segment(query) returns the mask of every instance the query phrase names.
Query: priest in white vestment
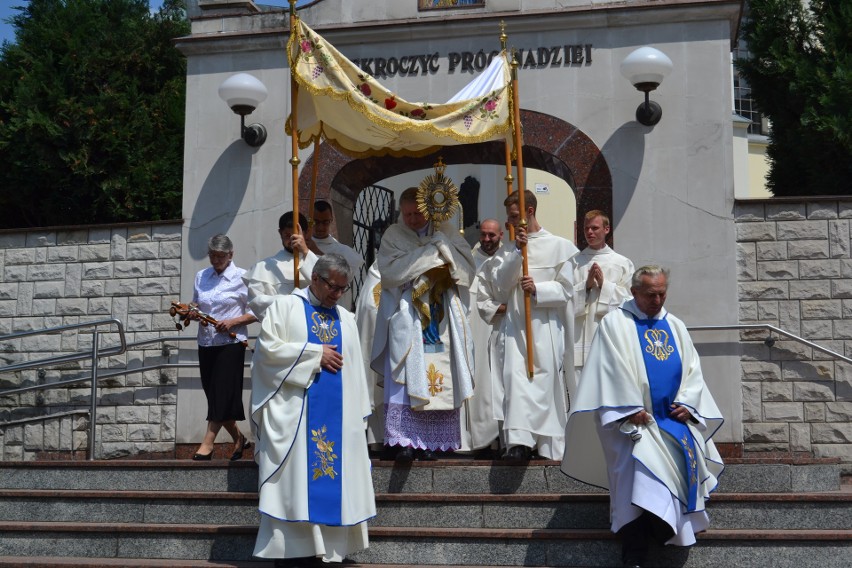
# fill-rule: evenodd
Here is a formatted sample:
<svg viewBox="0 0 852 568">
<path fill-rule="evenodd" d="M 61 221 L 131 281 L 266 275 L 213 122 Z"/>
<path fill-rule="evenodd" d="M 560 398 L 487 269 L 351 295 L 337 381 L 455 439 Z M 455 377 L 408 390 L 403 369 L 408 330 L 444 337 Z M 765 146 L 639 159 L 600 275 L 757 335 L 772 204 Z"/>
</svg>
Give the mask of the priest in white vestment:
<svg viewBox="0 0 852 568">
<path fill-rule="evenodd" d="M 508 222 L 515 227 L 516 241 L 514 247 L 506 247 L 488 262 L 488 275 L 498 297 L 507 296 L 506 314 L 501 326 L 498 350 L 502 352 L 503 408 L 503 432 L 507 448 L 506 459 L 529 459 L 534 448 L 541 457 L 557 460 L 562 458 L 564 450 L 564 432 L 567 416 L 565 372 L 573 369 L 573 307 L 575 257 L 578 251 L 571 241 L 551 234 L 539 225 L 535 215 L 537 204 L 534 194 L 526 189 L 525 201 L 527 228 L 519 226 L 520 214 L 518 192 L 514 192 L 505 199 Z M 531 293 L 532 338 L 526 337 L 524 291 Z M 533 343 L 533 377 L 528 376 L 527 341 Z M 523 260 L 520 248 L 525 243 L 528 255 L 528 276 L 523 276 Z"/>
<path fill-rule="evenodd" d="M 495 321 L 500 319 L 505 311 L 505 303 L 499 316 L 491 317 L 487 321 L 481 316 L 477 307 L 480 286 L 484 284 L 479 277 L 484 263 L 489 259 L 501 248 L 503 231 L 497 219 L 485 219 L 480 224 L 479 242 L 471 249 L 476 268 L 476 276 L 470 288 L 470 322 L 474 345 L 474 394 L 460 410 L 462 442 L 461 451 L 483 450 L 494 444 L 499 435 L 499 425 L 494 411 L 495 398 L 492 391 L 495 381 L 490 361 L 490 343 Z M 503 401 L 501 396 L 497 401 L 498 405 Z M 501 308 L 497 304 L 494 313 Z M 496 380 L 501 380 L 497 375 Z"/>
<path fill-rule="evenodd" d="M 310 251 L 303 235 L 307 232 L 307 219 L 299 213 L 299 226 L 302 232 L 293 234 L 293 211 L 283 213 L 279 220 L 279 227 L 278 231 L 283 247 L 277 254 L 259 261 L 244 273 L 243 279 L 248 289 L 248 304 L 258 319 L 262 320 L 266 308 L 275 300 L 276 296 L 290 294 L 295 287 L 295 273 L 294 250 L 299 254 L 300 289 L 308 285 L 317 256 Z"/>
<path fill-rule="evenodd" d="M 584 217 L 584 234 L 588 246 L 577 255 L 577 266 L 575 273 L 574 377 L 569 377 L 569 393 L 573 394 L 594 335 L 600 321 L 607 313 L 616 309 L 627 299 L 631 297 L 630 292 L 631 279 L 634 271 L 634 265 L 629 259 L 615 252 L 606 242 L 606 237 L 611 232 L 610 219 L 600 210 L 591 210 Z"/>
<path fill-rule="evenodd" d="M 364 264 L 363 256 L 352 248 L 338 241 L 330 232 L 331 226 L 334 222 L 333 210 L 331 204 L 323 200 L 318 200 L 314 202 L 311 237 L 307 244 L 317 256 L 333 253 L 339 254 L 347 260 L 352 270 L 353 275 L 357 275 Z M 353 309 L 353 300 L 352 291 L 348 290 L 337 304 L 349 310 Z"/>
<path fill-rule="evenodd" d="M 258 465 L 260 526 L 253 555 L 276 560 L 276 566 L 310 565 L 319 558 L 326 562 L 341 562 L 347 554 L 368 547 L 367 520 L 376 514 L 371 468 L 363 430 L 371 407 L 354 315 L 335 304 L 349 286 L 351 273 L 344 257 L 330 253 L 317 261 L 307 289 L 300 289 L 287 296 L 279 296 L 268 306 L 253 356 L 251 418 L 256 437 L 255 459 Z"/>
<path fill-rule="evenodd" d="M 710 525 L 704 503 L 716 486 L 724 466 L 711 438 L 724 421 L 703 379 L 698 355 L 683 322 L 664 309 L 668 279 L 667 271 L 654 265 L 637 269 L 632 279 L 633 299 L 603 318 L 593 341 L 583 370 L 566 431 L 566 453 L 561 469 L 569 476 L 610 490 L 611 510 L 611 530 L 623 537 L 622 560 L 625 566 L 643 566 L 649 541 L 656 540 L 665 544 L 687 546 L 695 543 L 695 535 Z M 594 445 L 595 430 L 601 443 Z"/>
<path fill-rule="evenodd" d="M 367 387 L 371 395 L 371 405 L 372 413 L 368 421 L 367 430 L 367 441 L 372 450 L 380 450 L 384 440 L 384 390 L 380 385 L 382 377 L 369 366 L 375 332 L 378 309 L 381 292 L 381 279 L 377 263 L 375 261 L 370 267 L 362 283 L 356 302 L 355 317 L 360 336 L 362 354 L 364 358 Z"/>
<path fill-rule="evenodd" d="M 468 318 L 469 290 L 475 271 L 469 245 L 452 225 L 434 223 L 418 210 L 417 187 L 405 190 L 400 196 L 400 221 L 389 227 L 383 236 L 377 259 L 381 276 L 382 291 L 370 366 L 382 375 L 385 394 L 385 445 L 399 448 L 395 458 L 401 462 L 411 461 L 418 449 L 422 460 L 436 459 L 435 452 L 458 450 L 461 443 L 459 408 L 473 393 L 473 346 Z"/>
</svg>

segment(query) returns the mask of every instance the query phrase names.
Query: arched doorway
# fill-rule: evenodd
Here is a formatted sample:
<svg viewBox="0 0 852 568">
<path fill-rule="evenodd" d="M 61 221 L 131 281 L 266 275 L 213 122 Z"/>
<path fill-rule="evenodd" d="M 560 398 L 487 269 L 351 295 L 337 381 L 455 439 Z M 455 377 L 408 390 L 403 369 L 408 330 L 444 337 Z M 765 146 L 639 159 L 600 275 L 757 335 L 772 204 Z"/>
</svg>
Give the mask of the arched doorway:
<svg viewBox="0 0 852 568">
<path fill-rule="evenodd" d="M 575 126 L 557 117 L 534 111 L 521 110 L 521 119 L 524 126 L 524 145 L 523 156 L 524 166 L 548 172 L 564 180 L 573 188 L 576 198 L 576 218 L 580 220 L 586 211 L 597 208 L 613 218 L 612 179 L 610 171 L 601 151 L 589 137 Z M 332 201 L 339 205 L 349 204 L 348 212 L 341 211 L 337 216 L 345 218 L 338 222 L 338 228 L 351 223 L 352 209 L 358 194 L 362 189 L 388 177 L 411 171 L 431 168 L 439 154 L 447 165 L 468 163 L 497 165 L 504 164 L 504 146 L 502 142 L 487 142 L 478 144 L 446 147 L 427 155 L 415 157 L 396 157 L 392 156 L 353 158 L 342 153 L 329 144 L 323 144 L 319 152 L 321 164 L 317 182 L 317 198 Z M 308 206 L 313 155 L 306 162 L 300 178 L 300 209 Z M 581 249 L 586 245 L 581 230 L 576 245 Z M 348 213 L 349 223 L 344 220 Z"/>
</svg>

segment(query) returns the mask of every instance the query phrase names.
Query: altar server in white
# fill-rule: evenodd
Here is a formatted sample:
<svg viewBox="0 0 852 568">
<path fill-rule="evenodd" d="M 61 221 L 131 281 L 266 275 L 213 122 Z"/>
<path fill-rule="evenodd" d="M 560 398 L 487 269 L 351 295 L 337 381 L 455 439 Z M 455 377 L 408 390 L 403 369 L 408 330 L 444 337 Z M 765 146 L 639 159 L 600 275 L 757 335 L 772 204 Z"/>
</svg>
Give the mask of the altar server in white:
<svg viewBox="0 0 852 568">
<path fill-rule="evenodd" d="M 308 245 L 317 256 L 333 253 L 339 254 L 345 258 L 350 266 L 353 275 L 358 273 L 364 263 L 363 257 L 352 248 L 340 242 L 331 234 L 330 230 L 334 220 L 333 210 L 331 204 L 323 200 L 318 200 L 314 203 L 313 212 L 313 225 Z M 341 299 L 337 304 L 351 310 L 353 305 L 351 289 Z"/>
<path fill-rule="evenodd" d="M 499 321 L 502 315 L 485 321 L 477 308 L 480 287 L 486 284 L 479 277 L 483 270 L 483 264 L 501 248 L 503 233 L 500 224 L 496 219 L 485 219 L 480 223 L 479 240 L 472 250 L 477 275 L 470 288 L 470 324 L 473 337 L 475 362 L 474 371 L 474 390 L 473 395 L 462 408 L 460 414 L 463 451 L 483 450 L 492 445 L 499 436 L 499 428 L 494 409 L 495 399 L 492 392 L 495 382 L 495 376 L 490 363 L 490 343 L 495 321 Z M 502 404 L 502 397 L 496 399 L 497 404 Z M 496 381 L 501 381 L 498 373 Z M 499 309 L 499 303 L 493 310 Z M 505 304 L 501 309 L 505 313 Z"/>
<path fill-rule="evenodd" d="M 615 252 L 605 241 L 611 231 L 610 220 L 601 210 L 591 210 L 584 217 L 584 234 L 588 246 L 578 254 L 575 274 L 574 377 L 569 377 L 569 392 L 573 393 L 594 335 L 600 321 L 606 314 L 620 306 L 630 295 L 631 280 L 634 270 L 634 265 L 629 259 Z"/>
<path fill-rule="evenodd" d="M 506 315 L 501 325 L 499 342 L 503 356 L 502 377 L 504 390 L 503 407 L 503 431 L 507 447 L 506 459 L 528 459 L 535 447 L 540 456 L 550 459 L 561 459 L 564 451 L 564 430 L 567 417 L 564 371 L 573 369 L 573 307 L 575 255 L 579 252 L 571 242 L 546 231 L 536 220 L 537 201 L 533 193 L 525 190 L 527 228 L 520 226 L 519 196 L 516 190 L 504 200 L 508 222 L 515 227 L 516 247 L 506 247 L 489 262 L 488 278 L 492 281 L 496 297 L 507 297 Z M 524 291 L 531 293 L 532 339 L 526 336 Z M 532 341 L 534 358 L 533 377 L 528 376 L 526 341 Z M 528 250 L 528 276 L 523 276 L 521 247 L 525 242 Z"/>
<path fill-rule="evenodd" d="M 583 370 L 566 432 L 567 447 L 561 470 L 570 476 L 610 490 L 611 508 L 611 530 L 623 537 L 622 560 L 625 566 L 643 566 L 650 541 L 655 540 L 665 544 L 687 546 L 695 542 L 695 533 L 705 530 L 709 524 L 704 502 L 716 487 L 723 464 L 711 438 L 724 421 L 704 381 L 698 356 L 684 324 L 664 309 L 668 280 L 668 272 L 656 265 L 638 268 L 632 279 L 633 299 L 603 318 L 593 341 Z M 601 444 L 593 443 L 596 430 Z"/>
<path fill-rule="evenodd" d="M 385 445 L 399 448 L 396 457 L 397 461 L 412 461 L 416 450 L 420 450 L 420 459 L 435 459 L 435 452 L 458 450 L 461 444 L 459 408 L 473 393 L 473 346 L 468 319 L 469 289 L 475 270 L 469 245 L 450 223 L 439 224 L 429 220 L 418 208 L 416 187 L 405 189 L 400 196 L 400 221 L 390 226 L 383 236 L 377 259 L 381 276 L 382 289 L 371 363 L 372 368 L 382 374 L 385 393 Z"/>
<path fill-rule="evenodd" d="M 277 254 L 259 261 L 244 273 L 243 280 L 248 289 L 248 304 L 258 319 L 262 320 L 266 309 L 275 299 L 277 295 L 289 294 L 295 288 L 294 265 L 294 250 L 299 254 L 300 289 L 306 287 L 311 279 L 312 269 L 318 257 L 309 249 L 304 236 L 307 231 L 307 221 L 303 215 L 299 214 L 300 233 L 293 233 L 293 211 L 284 213 L 279 219 L 278 231 L 283 247 Z"/>
<path fill-rule="evenodd" d="M 254 553 L 255 557 L 276 559 L 276 566 L 296 566 L 316 561 L 341 562 L 346 555 L 369 546 L 366 521 L 376 514 L 370 464 L 364 433 L 370 405 L 358 335 L 353 314 L 335 304 L 348 287 L 351 275 L 345 258 L 331 253 L 316 261 L 308 289 L 300 289 L 287 296 L 278 296 L 267 309 L 252 361 L 252 424 L 257 439 L 255 457 L 258 467 L 260 525 Z"/>
<path fill-rule="evenodd" d="M 372 397 L 372 413 L 368 420 L 367 433 L 367 440 L 372 450 L 381 450 L 384 439 L 384 390 L 380 385 L 382 377 L 369 366 L 375 332 L 379 301 L 381 294 L 381 278 L 378 268 L 378 262 L 374 262 L 370 267 L 362 283 L 356 303 L 355 317 L 360 336 L 362 354 L 364 358 L 367 387 Z"/>
</svg>

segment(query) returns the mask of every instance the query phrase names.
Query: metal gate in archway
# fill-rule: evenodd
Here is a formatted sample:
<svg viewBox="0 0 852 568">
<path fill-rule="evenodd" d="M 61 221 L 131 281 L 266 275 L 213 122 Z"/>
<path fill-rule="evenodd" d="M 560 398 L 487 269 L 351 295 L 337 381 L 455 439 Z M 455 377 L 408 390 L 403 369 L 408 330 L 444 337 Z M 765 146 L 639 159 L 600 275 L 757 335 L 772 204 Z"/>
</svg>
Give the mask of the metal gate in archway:
<svg viewBox="0 0 852 568">
<path fill-rule="evenodd" d="M 382 186 L 372 185 L 364 188 L 359 194 L 356 200 L 353 216 L 353 242 L 354 248 L 366 261 L 353 280 L 354 298 L 358 297 L 365 276 L 370 266 L 374 263 L 383 233 L 393 221 L 394 207 L 394 192 Z"/>
</svg>

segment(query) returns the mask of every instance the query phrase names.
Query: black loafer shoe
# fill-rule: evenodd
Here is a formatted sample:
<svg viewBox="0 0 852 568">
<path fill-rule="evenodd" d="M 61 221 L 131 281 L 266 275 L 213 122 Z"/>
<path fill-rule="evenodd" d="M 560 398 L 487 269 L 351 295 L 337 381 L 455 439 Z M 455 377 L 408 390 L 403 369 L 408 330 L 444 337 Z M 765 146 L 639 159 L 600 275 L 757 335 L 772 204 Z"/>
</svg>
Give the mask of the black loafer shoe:
<svg viewBox="0 0 852 568">
<path fill-rule="evenodd" d="M 529 461 L 531 454 L 531 449 L 525 446 L 514 446 L 509 449 L 504 457 L 505 460 L 514 461 Z"/>
<path fill-rule="evenodd" d="M 413 448 L 409 447 L 402 447 L 397 453 L 395 457 L 395 461 L 402 463 L 411 463 L 414 459 L 415 453 Z"/>
<path fill-rule="evenodd" d="M 193 461 L 211 461 L 213 453 L 213 451 L 209 452 L 211 453 L 205 454 L 195 453 L 193 457 L 192 458 Z"/>
<path fill-rule="evenodd" d="M 419 460 L 424 461 L 436 461 L 438 458 L 437 452 L 427 449 L 421 452 L 419 456 Z"/>
</svg>

